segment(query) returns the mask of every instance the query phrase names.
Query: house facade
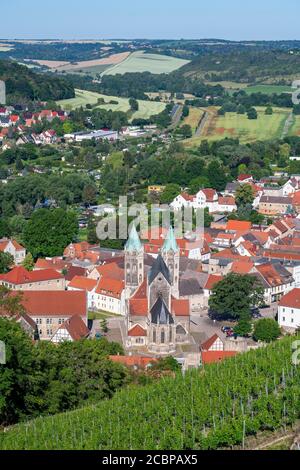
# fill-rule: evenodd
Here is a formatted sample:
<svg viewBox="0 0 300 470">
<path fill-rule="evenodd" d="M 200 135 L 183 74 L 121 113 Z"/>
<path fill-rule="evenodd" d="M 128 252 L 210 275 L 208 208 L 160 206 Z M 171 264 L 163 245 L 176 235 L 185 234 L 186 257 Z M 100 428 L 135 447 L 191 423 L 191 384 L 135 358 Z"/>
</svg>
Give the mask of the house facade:
<svg viewBox="0 0 300 470">
<path fill-rule="evenodd" d="M 14 263 L 17 265 L 21 264 L 24 260 L 26 255 L 26 249 L 17 242 L 17 241 L 13 239 L 9 239 L 3 238 L 5 239 L 0 239 L 0 251 L 7 253 L 13 256 L 14 260 Z"/>
<path fill-rule="evenodd" d="M 288 293 L 284 296 L 283 296 L 278 305 L 278 322 L 281 327 L 292 330 L 297 330 L 300 326 L 300 288 L 295 288 Z"/>
</svg>

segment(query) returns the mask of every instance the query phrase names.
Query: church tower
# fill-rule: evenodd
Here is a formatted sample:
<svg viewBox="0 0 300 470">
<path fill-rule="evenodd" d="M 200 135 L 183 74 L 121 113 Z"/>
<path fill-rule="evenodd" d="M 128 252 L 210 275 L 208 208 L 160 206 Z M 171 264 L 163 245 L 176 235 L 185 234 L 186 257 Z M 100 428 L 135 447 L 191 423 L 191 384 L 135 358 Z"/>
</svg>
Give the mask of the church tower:
<svg viewBox="0 0 300 470">
<path fill-rule="evenodd" d="M 179 248 L 177 244 L 173 228 L 170 225 L 169 231 L 161 251 L 164 260 L 167 266 L 170 273 L 170 276 L 173 296 L 177 298 L 179 297 L 179 269 L 180 253 Z"/>
<path fill-rule="evenodd" d="M 133 225 L 127 242 L 125 246 L 125 285 L 128 296 L 131 294 L 141 285 L 144 280 L 144 248 L 137 233 L 135 225 Z"/>
</svg>

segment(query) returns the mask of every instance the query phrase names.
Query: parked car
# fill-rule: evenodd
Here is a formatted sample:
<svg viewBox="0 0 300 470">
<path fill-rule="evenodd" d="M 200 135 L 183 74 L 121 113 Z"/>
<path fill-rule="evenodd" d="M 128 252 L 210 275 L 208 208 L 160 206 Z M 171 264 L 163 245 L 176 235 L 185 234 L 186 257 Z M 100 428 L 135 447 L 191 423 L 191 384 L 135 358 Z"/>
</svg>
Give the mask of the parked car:
<svg viewBox="0 0 300 470">
<path fill-rule="evenodd" d="M 226 335 L 227 337 L 231 337 L 235 336 L 234 330 L 232 329 L 230 329 L 226 331 Z"/>
<path fill-rule="evenodd" d="M 233 329 L 229 326 L 223 326 L 221 329 L 222 332 L 225 333 L 230 330 L 231 330 Z"/>
</svg>

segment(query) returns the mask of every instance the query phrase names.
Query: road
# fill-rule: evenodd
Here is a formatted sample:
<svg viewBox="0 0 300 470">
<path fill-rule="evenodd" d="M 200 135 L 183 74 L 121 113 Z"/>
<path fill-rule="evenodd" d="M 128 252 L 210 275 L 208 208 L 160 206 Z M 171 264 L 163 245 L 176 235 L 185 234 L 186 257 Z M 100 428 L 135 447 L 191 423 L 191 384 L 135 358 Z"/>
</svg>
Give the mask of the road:
<svg viewBox="0 0 300 470">
<path fill-rule="evenodd" d="M 209 114 L 206 110 L 202 117 L 200 122 L 195 132 L 194 137 L 200 137 L 203 129 L 209 117 Z"/>
</svg>

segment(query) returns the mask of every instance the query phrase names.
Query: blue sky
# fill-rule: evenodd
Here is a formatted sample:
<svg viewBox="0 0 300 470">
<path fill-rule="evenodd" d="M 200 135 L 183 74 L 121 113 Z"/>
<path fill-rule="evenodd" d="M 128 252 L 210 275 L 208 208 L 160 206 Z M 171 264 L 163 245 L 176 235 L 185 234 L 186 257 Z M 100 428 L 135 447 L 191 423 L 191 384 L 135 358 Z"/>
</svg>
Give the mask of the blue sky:
<svg viewBox="0 0 300 470">
<path fill-rule="evenodd" d="M 299 19 L 300 15 L 300 0 L 252 0 L 247 3 L 242 0 L 104 0 L 2 0 L 0 8 L 1 23 L 0 38 L 65 38 L 70 39 L 119 38 L 221 38 L 237 40 L 242 39 L 300 39 Z"/>
</svg>

